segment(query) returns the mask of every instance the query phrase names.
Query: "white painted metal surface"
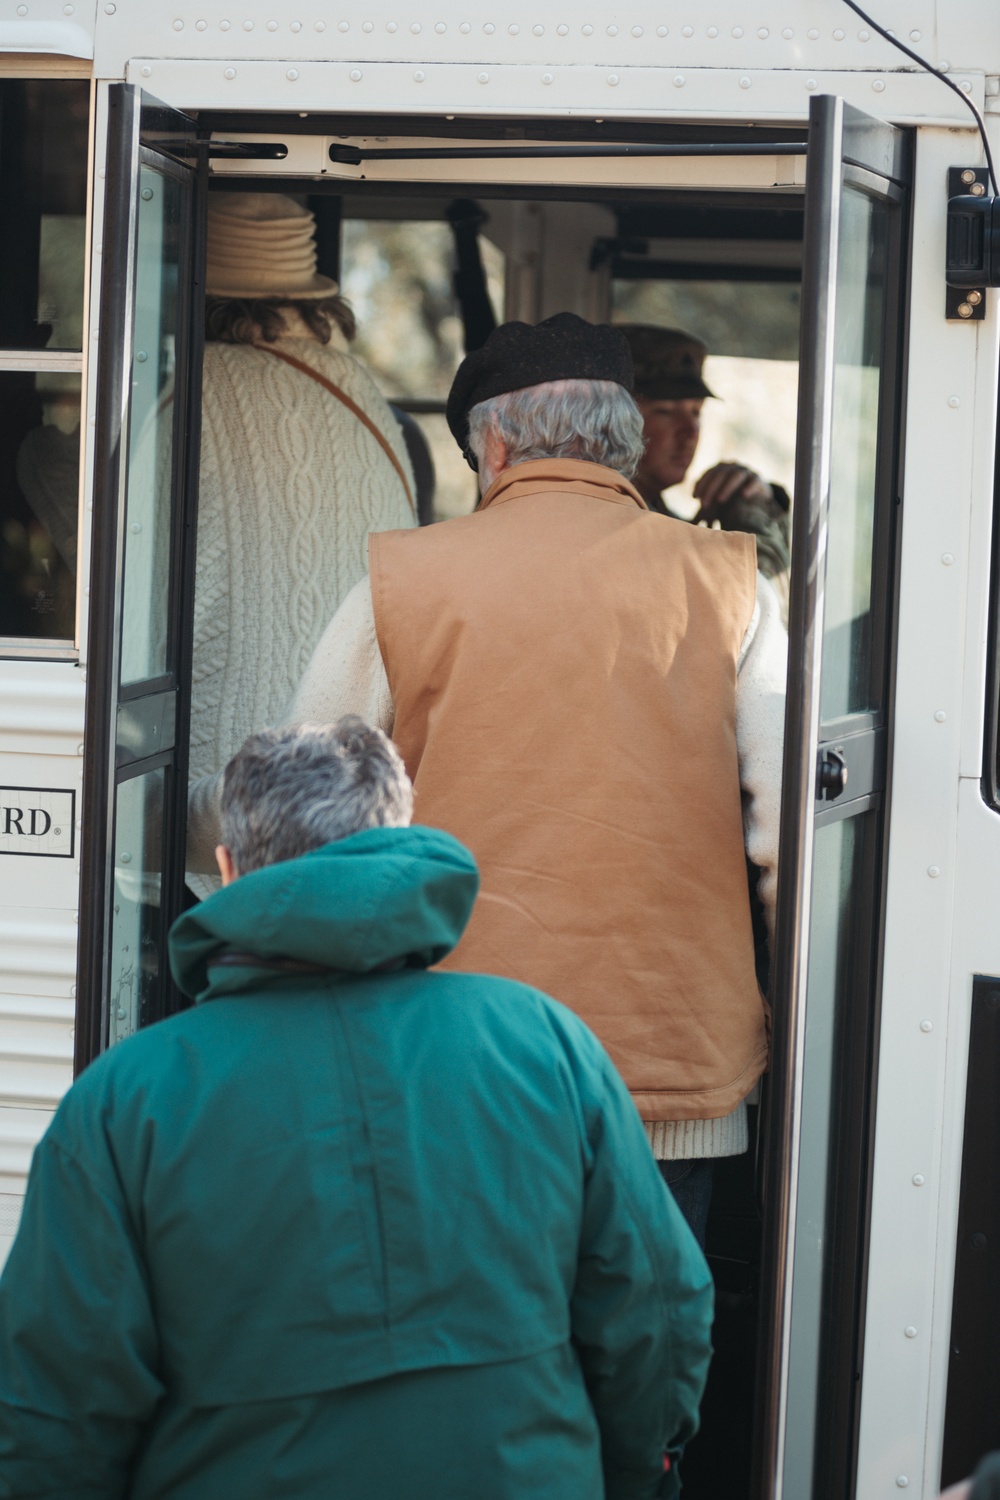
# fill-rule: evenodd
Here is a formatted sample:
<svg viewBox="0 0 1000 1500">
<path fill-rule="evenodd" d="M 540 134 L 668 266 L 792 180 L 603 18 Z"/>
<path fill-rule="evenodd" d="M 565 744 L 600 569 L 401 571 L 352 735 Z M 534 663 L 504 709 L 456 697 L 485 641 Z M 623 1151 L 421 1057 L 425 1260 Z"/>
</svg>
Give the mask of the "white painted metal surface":
<svg viewBox="0 0 1000 1500">
<path fill-rule="evenodd" d="M 0 854 L 0 1261 L 6 1252 L 14 1232 L 30 1158 L 72 1076 L 78 926 L 80 805 L 84 719 L 84 674 L 73 662 L 0 662 L 0 805 L 4 786 L 57 789 L 75 794 L 74 857 Z"/>
<path fill-rule="evenodd" d="M 882 1018 L 858 1500 L 882 1500 L 902 1488 L 927 1499 L 937 1493 L 948 1357 L 972 974 L 1000 971 L 1000 928 L 986 907 L 1000 874 L 1000 817 L 986 808 L 980 794 L 982 747 L 998 340 L 995 292 L 985 321 L 972 328 L 934 315 L 942 296 L 945 221 L 941 210 L 947 167 L 961 163 L 951 132 L 921 131 L 917 152 L 896 696 Z"/>
</svg>

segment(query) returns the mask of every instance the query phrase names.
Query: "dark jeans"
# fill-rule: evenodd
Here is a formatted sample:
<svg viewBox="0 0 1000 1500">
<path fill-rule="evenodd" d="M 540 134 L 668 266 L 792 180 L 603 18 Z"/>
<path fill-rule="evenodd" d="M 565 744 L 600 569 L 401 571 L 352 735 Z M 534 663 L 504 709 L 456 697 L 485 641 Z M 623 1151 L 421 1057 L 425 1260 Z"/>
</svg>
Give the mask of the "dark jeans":
<svg viewBox="0 0 1000 1500">
<path fill-rule="evenodd" d="M 664 1180 L 670 1188 L 675 1200 L 696 1238 L 700 1247 L 704 1249 L 708 1214 L 711 1200 L 713 1180 L 713 1159 L 700 1159 L 670 1160 L 659 1161 L 658 1166 Z"/>
</svg>

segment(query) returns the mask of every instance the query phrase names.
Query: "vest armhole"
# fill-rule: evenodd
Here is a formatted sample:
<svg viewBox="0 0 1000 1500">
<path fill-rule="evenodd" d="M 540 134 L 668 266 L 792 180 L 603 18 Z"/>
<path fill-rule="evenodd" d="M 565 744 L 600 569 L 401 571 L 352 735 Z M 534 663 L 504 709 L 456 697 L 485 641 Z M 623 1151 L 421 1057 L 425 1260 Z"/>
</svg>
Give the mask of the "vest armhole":
<svg viewBox="0 0 1000 1500">
<path fill-rule="evenodd" d="M 383 590 L 384 574 L 381 555 L 385 538 L 384 534 L 370 532 L 368 538 L 369 581 L 372 600 L 372 609 L 376 640 L 388 682 L 391 696 L 395 702 L 392 673 L 383 633 L 382 624 L 384 618 L 383 609 Z"/>
</svg>

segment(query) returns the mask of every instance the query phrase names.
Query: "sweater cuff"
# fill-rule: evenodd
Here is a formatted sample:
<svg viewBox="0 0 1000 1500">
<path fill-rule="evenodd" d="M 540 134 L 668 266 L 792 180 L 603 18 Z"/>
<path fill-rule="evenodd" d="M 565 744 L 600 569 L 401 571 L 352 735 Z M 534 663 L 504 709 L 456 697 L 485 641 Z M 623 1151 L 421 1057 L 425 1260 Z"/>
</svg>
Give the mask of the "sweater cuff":
<svg viewBox="0 0 1000 1500">
<path fill-rule="evenodd" d="M 742 1101 L 731 1114 L 718 1119 L 642 1122 L 655 1158 L 659 1161 L 715 1158 L 743 1154 L 748 1148 L 749 1140 L 746 1102 Z"/>
</svg>

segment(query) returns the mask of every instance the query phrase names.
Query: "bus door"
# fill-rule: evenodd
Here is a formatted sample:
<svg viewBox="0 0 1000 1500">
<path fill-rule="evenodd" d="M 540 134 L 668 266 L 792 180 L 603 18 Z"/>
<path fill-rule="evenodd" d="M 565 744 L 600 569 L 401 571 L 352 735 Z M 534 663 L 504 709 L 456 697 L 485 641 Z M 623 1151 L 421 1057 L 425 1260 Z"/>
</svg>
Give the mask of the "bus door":
<svg viewBox="0 0 1000 1500">
<path fill-rule="evenodd" d="M 108 89 L 108 129 L 96 413 L 94 507 L 82 851 L 80 983 L 75 1062 L 78 1071 L 104 1048 L 162 1014 L 168 993 L 165 932 L 182 904 L 187 729 L 186 694 L 177 690 L 190 676 L 191 579 L 200 404 L 200 333 L 203 320 L 203 229 L 207 159 L 199 167 L 194 122 L 144 97 L 133 86 L 113 85 Z"/>
<path fill-rule="evenodd" d="M 805 208 L 801 351 L 789 630 L 790 640 L 776 951 L 773 976 L 774 1038 L 765 1162 L 765 1268 L 758 1390 L 756 1493 L 764 1500 L 844 1500 L 853 1495 L 857 1421 L 862 1390 L 863 1296 L 885 822 L 897 466 L 901 421 L 898 396 L 910 138 L 829 96 L 811 101 Z"/>
</svg>

